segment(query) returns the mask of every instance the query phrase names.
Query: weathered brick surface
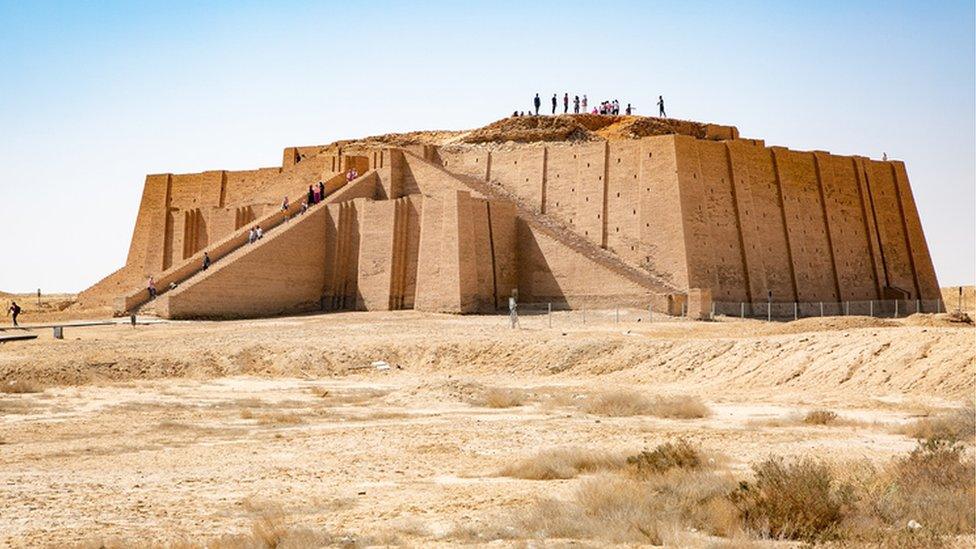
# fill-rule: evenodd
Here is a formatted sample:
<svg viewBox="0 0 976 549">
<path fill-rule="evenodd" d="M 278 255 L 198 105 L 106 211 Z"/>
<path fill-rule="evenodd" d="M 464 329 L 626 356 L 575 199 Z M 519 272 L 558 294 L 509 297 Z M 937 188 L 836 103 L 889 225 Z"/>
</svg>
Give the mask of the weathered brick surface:
<svg viewBox="0 0 976 549">
<path fill-rule="evenodd" d="M 277 211 L 283 195 L 298 205 L 308 185 L 323 180 L 330 192 L 345 185 L 345 171 L 354 168 L 371 176 L 330 196 L 330 203 L 245 252 L 234 253 L 220 268 L 165 297 L 161 309 L 174 316 L 253 316 L 322 305 L 328 309 L 417 309 L 451 312 L 490 311 L 503 308 L 515 288 L 521 300 L 583 306 L 645 303 L 702 305 L 714 301 L 765 301 L 769 291 L 775 301 L 820 301 L 865 300 L 903 293 L 911 298 L 938 299 L 938 284 L 903 163 L 768 147 L 761 140 L 739 139 L 735 128 L 714 126 L 703 140 L 687 135 L 665 135 L 633 140 L 436 147 L 423 144 L 400 148 L 362 144 L 285 148 L 281 168 L 148 176 L 125 267 L 82 294 L 86 299 L 107 288 L 116 291 L 130 284 L 124 304 L 137 304 L 145 277 L 153 273 L 178 282 L 193 274 L 204 249 L 231 251 L 251 224 Z M 671 301 L 647 290 L 657 286 L 673 288 Z M 268 265 L 277 263 L 295 270 L 279 278 Z M 243 288 L 258 289 L 259 297 L 247 295 Z"/>
</svg>

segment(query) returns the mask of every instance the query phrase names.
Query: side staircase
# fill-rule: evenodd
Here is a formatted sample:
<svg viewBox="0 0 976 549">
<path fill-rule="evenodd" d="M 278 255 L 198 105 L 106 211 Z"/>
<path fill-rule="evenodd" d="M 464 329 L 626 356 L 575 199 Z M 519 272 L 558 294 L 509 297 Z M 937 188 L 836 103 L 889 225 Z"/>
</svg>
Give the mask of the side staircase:
<svg viewBox="0 0 976 549">
<path fill-rule="evenodd" d="M 248 238 L 251 228 L 261 226 L 265 240 L 270 233 L 300 212 L 301 203 L 306 196 L 303 190 L 300 194 L 289 197 L 289 209 L 280 210 L 244 225 L 223 239 L 201 250 L 186 260 L 162 273 L 156 278 L 157 300 L 150 300 L 148 289 L 144 287 L 130 292 L 116 300 L 115 309 L 117 314 L 157 315 L 156 301 L 172 290 L 191 284 L 204 277 L 220 262 L 231 260 L 236 256 L 247 252 Z M 341 199 L 341 190 L 347 186 L 377 178 L 376 170 L 370 170 L 352 182 L 348 182 L 344 173 L 336 174 L 325 182 L 326 197 L 319 203 L 309 207 L 308 213 Z M 204 253 L 209 254 L 212 262 L 211 270 L 202 270 Z"/>
</svg>

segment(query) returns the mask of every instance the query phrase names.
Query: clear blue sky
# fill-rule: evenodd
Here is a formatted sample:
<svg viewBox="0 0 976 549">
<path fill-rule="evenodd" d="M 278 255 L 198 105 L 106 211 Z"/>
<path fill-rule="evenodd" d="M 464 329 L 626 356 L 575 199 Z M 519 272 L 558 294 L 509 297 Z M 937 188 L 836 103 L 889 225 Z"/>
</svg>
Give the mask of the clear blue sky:
<svg viewBox="0 0 976 549">
<path fill-rule="evenodd" d="M 0 290 L 78 291 L 123 265 L 146 173 L 239 169 L 278 164 L 284 147 L 394 131 L 474 128 L 530 105 L 531 95 L 566 91 L 633 102 L 641 113 L 652 113 L 655 96 L 664 94 L 671 116 L 737 125 L 743 136 L 763 138 L 771 145 L 905 159 L 941 285 L 972 284 L 976 278 L 976 220 L 974 8 L 972 2 L 540 2 L 57 2 L 0 0 Z"/>
</svg>

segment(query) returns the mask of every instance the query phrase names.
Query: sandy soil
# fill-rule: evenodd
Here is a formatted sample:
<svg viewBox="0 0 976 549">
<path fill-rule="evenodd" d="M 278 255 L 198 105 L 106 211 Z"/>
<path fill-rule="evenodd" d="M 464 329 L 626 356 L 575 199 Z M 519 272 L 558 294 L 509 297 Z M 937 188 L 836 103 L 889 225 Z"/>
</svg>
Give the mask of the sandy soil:
<svg viewBox="0 0 976 549">
<path fill-rule="evenodd" d="M 45 329 L 37 340 L 0 345 L 0 383 L 29 380 L 47 388 L 38 393 L 0 395 L 0 545 L 65 545 L 113 540 L 196 541 L 250 531 L 256 518 L 273 508 L 290 524 L 347 536 L 425 545 L 458 541 L 452 531 L 503 524 L 541 498 L 564 497 L 582 480 L 530 481 L 495 476 L 501 466 L 540 449 L 569 446 L 633 453 L 680 435 L 727 459 L 729 469 L 742 472 L 765 455 L 832 455 L 878 461 L 909 450 L 915 443 L 892 428 L 931 410 L 972 403 L 976 365 L 973 329 L 936 318 L 895 321 L 865 318 L 809 319 L 794 323 L 647 321 L 636 311 L 625 312 L 618 324 L 613 311 L 561 314 L 523 317 L 521 330 L 509 330 L 504 317 L 428 315 L 407 311 L 395 313 L 350 313 L 249 321 L 68 328 L 65 340 L 54 340 Z M 651 395 L 695 395 L 706 401 L 713 414 L 704 419 L 670 420 L 646 416 L 611 418 L 585 414 L 576 403 L 586 396 L 623 388 Z M 479 394 L 492 386 L 527 390 L 524 405 L 496 410 L 475 403 Z M 817 408 L 831 408 L 850 422 L 828 427 L 776 421 Z M 386 361 L 390 369 L 376 369 L 374 361 Z"/>
</svg>

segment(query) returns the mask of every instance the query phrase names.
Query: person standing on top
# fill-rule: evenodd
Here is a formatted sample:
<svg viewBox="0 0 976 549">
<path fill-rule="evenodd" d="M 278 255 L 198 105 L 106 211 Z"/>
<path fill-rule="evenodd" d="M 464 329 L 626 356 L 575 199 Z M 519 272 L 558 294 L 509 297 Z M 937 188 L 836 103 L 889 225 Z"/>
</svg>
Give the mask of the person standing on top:
<svg viewBox="0 0 976 549">
<path fill-rule="evenodd" d="M 628 103 L 625 111 L 626 115 L 630 116 L 632 113 L 632 108 L 630 103 Z"/>
<path fill-rule="evenodd" d="M 659 100 L 657 104 L 658 104 L 659 108 L 659 116 L 663 118 L 667 117 L 665 110 L 665 104 L 663 98 L 663 96 L 659 95 Z"/>
<path fill-rule="evenodd" d="M 147 283 L 147 290 L 151 299 L 155 299 L 157 295 L 156 285 L 153 276 L 150 276 Z"/>
<path fill-rule="evenodd" d="M 587 106 L 588 102 L 586 94 L 584 94 L 582 100 L 581 107 L 582 105 L 582 110 L 585 114 L 587 111 Z"/>
<path fill-rule="evenodd" d="M 557 94 L 553 94 L 551 101 L 552 109 L 552 115 L 555 115 L 557 104 Z"/>
<path fill-rule="evenodd" d="M 318 200 L 324 200 L 325 196 L 325 190 L 324 183 L 320 180 L 318 184 L 318 188 L 320 199 Z"/>
<path fill-rule="evenodd" d="M 568 93 L 565 93 L 564 96 L 563 100 L 564 110 L 564 114 L 568 114 L 569 102 L 569 98 Z"/>
<path fill-rule="evenodd" d="M 314 193 L 313 186 L 309 185 L 306 199 L 308 203 L 313 204 L 314 204 Z"/>
<path fill-rule="evenodd" d="M 289 197 L 285 196 L 282 203 L 281 208 L 282 211 L 287 211 L 289 208 L 289 203 L 288 198 Z"/>
<path fill-rule="evenodd" d="M 12 301 L 11 305 L 8 309 L 8 314 L 12 314 L 12 318 L 13 326 L 15 327 L 19 326 L 18 323 L 18 315 L 20 314 L 21 310 L 20 306 L 15 303 L 17 302 Z"/>
<path fill-rule="evenodd" d="M 207 270 L 211 264 L 212 263 L 210 258 L 208 254 L 209 253 L 205 251 L 203 262 L 203 270 Z"/>
<path fill-rule="evenodd" d="M 255 237 L 257 241 L 263 237 L 263 231 L 259 224 L 255 230 Z"/>
<path fill-rule="evenodd" d="M 536 93 L 534 99 L 535 115 L 538 115 L 541 104 L 541 101 L 538 93 Z"/>
<path fill-rule="evenodd" d="M 580 112 L 580 98 L 578 95 L 574 96 L 574 114 L 579 114 Z M 585 106 L 584 109 L 585 111 Z"/>
<path fill-rule="evenodd" d="M 252 227 L 249 231 L 248 240 L 248 244 L 253 244 L 256 240 L 256 232 L 254 228 Z"/>
</svg>

